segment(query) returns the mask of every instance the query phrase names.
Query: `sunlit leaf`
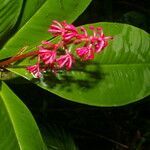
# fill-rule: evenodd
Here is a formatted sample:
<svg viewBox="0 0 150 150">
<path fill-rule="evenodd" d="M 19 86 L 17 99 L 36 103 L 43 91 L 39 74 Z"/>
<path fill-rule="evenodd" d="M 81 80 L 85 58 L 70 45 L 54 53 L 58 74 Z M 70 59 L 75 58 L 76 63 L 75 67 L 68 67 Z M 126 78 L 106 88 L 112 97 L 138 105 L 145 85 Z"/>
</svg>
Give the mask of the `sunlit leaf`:
<svg viewBox="0 0 150 150">
<path fill-rule="evenodd" d="M 0 97 L 0 149 L 3 150 L 46 150 L 45 144 L 44 144 L 40 134 L 40 132 L 30 112 L 23 103 L 9 88 L 4 82 L 1 82 Z"/>
<path fill-rule="evenodd" d="M 100 54 L 97 55 L 94 61 L 90 61 L 87 63 L 82 63 L 77 66 L 71 71 L 66 73 L 58 74 L 58 77 L 50 75 L 40 80 L 36 80 L 23 68 L 11 68 L 10 70 L 32 81 L 44 89 L 49 91 L 69 100 L 90 105 L 103 106 L 115 106 L 124 105 L 133 102 L 137 101 L 150 94 L 150 44 L 149 34 L 142 30 L 137 28 L 130 25 L 113 23 L 98 23 L 92 25 L 97 26 L 103 26 L 105 35 L 110 35 L 115 38 L 109 42 L 109 46 Z M 31 64 L 31 60 L 25 60 L 18 65 L 22 66 Z"/>
<path fill-rule="evenodd" d="M 52 36 L 47 32 L 48 28 L 52 21 L 53 20 L 67 20 L 68 22 L 72 22 L 81 14 L 91 1 L 92 0 L 46 0 L 43 4 L 36 12 L 25 24 L 4 46 L 0 52 L 0 59 L 3 59 L 11 56 L 15 54 L 22 48 L 28 46 L 29 50 L 30 49 L 33 47 L 38 46 L 41 42 L 43 40 L 47 40 L 52 38 Z M 28 11 L 29 7 L 25 10 Z M 26 15 L 28 15 L 27 12 Z"/>
</svg>

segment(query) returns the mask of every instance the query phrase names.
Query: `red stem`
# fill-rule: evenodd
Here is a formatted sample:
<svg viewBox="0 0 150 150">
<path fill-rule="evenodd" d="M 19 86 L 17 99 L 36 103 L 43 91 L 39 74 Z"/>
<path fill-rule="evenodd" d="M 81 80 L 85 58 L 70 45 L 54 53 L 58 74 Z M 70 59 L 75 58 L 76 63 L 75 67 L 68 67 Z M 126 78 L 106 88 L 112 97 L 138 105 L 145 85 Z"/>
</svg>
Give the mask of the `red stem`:
<svg viewBox="0 0 150 150">
<path fill-rule="evenodd" d="M 38 54 L 38 50 L 30 52 L 28 52 L 28 53 L 15 56 L 11 57 L 11 58 L 4 61 L 0 62 L 0 67 L 8 66 L 10 64 L 16 61 L 23 59 L 27 57 L 34 56 Z"/>
</svg>

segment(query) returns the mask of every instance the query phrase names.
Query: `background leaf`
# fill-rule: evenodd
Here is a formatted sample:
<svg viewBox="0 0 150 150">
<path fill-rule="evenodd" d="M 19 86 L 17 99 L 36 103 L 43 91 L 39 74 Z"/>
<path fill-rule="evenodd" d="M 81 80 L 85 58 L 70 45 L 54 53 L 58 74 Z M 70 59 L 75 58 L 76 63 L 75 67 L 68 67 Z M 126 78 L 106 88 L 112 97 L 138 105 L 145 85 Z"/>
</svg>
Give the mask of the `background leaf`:
<svg viewBox="0 0 150 150">
<path fill-rule="evenodd" d="M 17 21 L 18 17 L 19 16 L 22 5 L 22 0 L 0 0 L 0 41 L 3 35 L 4 36 L 9 31 L 13 28 Z"/>
<path fill-rule="evenodd" d="M 51 23 L 52 20 L 67 20 L 68 22 L 72 22 L 81 14 L 91 1 L 92 0 L 46 0 L 40 8 L 36 12 L 33 16 L 33 17 L 29 19 L 26 23 L 4 46 L 0 52 L 0 59 L 3 59 L 11 56 L 18 52 L 20 48 L 22 48 L 26 46 L 29 46 L 29 50 L 30 49 L 38 45 L 39 45 L 42 40 L 47 40 L 53 37 L 47 32 L 48 28 Z M 26 11 L 28 11 L 28 8 L 26 8 Z"/>
<path fill-rule="evenodd" d="M 4 82 L 1 82 L 0 99 L 0 142 L 0 149 L 3 150 L 31 150 L 29 149 L 36 150 L 45 150 L 46 148 L 43 142 L 38 128 L 31 114 L 24 104 L 22 102 L 9 88 Z"/>
<path fill-rule="evenodd" d="M 58 150 L 77 150 L 77 148 L 71 136 L 62 129 L 59 126 L 59 128 L 55 126 L 49 126 L 45 128 L 42 128 L 41 132 L 43 136 L 43 138 L 48 148 L 48 149 L 53 150 L 57 149 Z"/>
<path fill-rule="evenodd" d="M 24 1 L 23 6 L 23 8 L 21 14 L 22 12 L 21 17 L 19 23 L 19 28 L 23 26 L 36 12 L 37 10 L 38 12 L 38 8 L 39 10 L 41 6 L 42 8 L 43 3 L 47 0 L 31 0 L 33 1 L 29 0 L 24 0 L 23 3 Z"/>
<path fill-rule="evenodd" d="M 144 31 L 130 25 L 113 23 L 98 23 L 92 25 L 96 26 L 103 26 L 105 35 L 110 35 L 115 38 L 109 42 L 109 46 L 100 54 L 96 56 L 95 60 L 88 63 L 82 63 L 77 66 L 71 71 L 67 73 L 58 74 L 58 78 L 51 75 L 46 76 L 44 79 L 38 80 L 33 80 L 32 76 L 22 68 L 11 68 L 10 70 L 32 81 L 41 87 L 49 91 L 69 100 L 90 105 L 103 106 L 115 106 L 124 105 L 133 102 L 137 101 L 150 94 L 150 52 L 149 48 L 150 44 L 149 35 Z M 25 66 L 31 64 L 31 60 L 25 60 L 17 67 Z"/>
</svg>

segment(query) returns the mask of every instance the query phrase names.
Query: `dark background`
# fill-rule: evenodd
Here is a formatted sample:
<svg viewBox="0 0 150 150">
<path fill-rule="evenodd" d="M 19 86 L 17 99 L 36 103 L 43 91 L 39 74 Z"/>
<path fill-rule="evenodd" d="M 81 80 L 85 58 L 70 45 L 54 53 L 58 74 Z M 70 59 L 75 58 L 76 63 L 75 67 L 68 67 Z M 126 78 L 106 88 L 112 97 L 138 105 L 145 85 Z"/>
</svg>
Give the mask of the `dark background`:
<svg viewBox="0 0 150 150">
<path fill-rule="evenodd" d="M 9 85 L 14 91 L 24 102 L 30 110 L 34 116 L 42 132 L 44 128 L 48 128 L 53 125 L 64 130 L 71 135 L 75 142 L 79 150 L 127 150 L 125 149 L 134 150 L 150 150 L 150 96 L 138 102 L 128 105 L 120 107 L 113 107 L 108 108 L 100 107 L 94 107 L 71 102 L 65 100 L 42 89 L 34 85 L 27 83 L 24 85 L 8 83 Z M 150 30 L 150 13 L 149 8 L 150 6 L 148 2 L 150 0 L 143 0 L 139 1 L 135 0 L 93 0 L 89 7 L 86 10 L 76 21 L 74 24 L 77 25 L 104 21 L 109 22 L 120 22 L 134 25 L 147 31 L 148 33 Z"/>
</svg>

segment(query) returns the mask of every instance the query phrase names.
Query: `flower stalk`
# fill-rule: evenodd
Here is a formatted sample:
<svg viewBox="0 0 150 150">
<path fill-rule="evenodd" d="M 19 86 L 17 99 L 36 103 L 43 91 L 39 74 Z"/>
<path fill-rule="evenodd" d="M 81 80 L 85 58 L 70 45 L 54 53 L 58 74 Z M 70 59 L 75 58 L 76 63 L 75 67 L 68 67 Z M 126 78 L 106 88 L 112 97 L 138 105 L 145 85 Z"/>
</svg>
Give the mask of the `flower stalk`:
<svg viewBox="0 0 150 150">
<path fill-rule="evenodd" d="M 14 56 L 4 61 L 0 62 L 0 67 L 4 67 L 8 66 L 12 63 L 17 62 L 15 61 L 21 60 L 28 57 L 35 56 L 38 54 L 38 50 L 34 50 L 36 51 L 29 52 L 27 53 Z"/>
<path fill-rule="evenodd" d="M 60 22 L 54 20 L 50 26 L 48 30 L 54 37 L 60 37 L 60 39 L 57 43 L 53 43 L 49 41 L 43 41 L 41 42 L 41 46 L 38 46 L 38 50 L 15 56 L 5 61 L 1 62 L 0 63 L 0 67 L 4 67 L 14 62 L 25 58 L 34 56 L 37 57 L 37 62 L 34 66 L 29 66 L 25 69 L 29 72 L 36 78 L 41 78 L 45 72 L 50 71 L 56 74 L 60 70 L 70 70 L 75 63 L 77 58 L 83 60 L 81 61 L 86 61 L 94 59 L 96 53 L 100 53 L 108 44 L 108 40 L 112 39 L 112 37 L 110 36 L 105 36 L 103 32 L 103 29 L 100 27 L 95 28 L 94 26 L 90 26 L 89 29 L 94 33 L 90 36 L 87 31 L 84 27 L 79 27 L 79 29 L 77 29 L 74 25 L 66 23 L 66 21 Z M 74 45 L 76 47 L 74 52 L 71 51 L 71 47 Z"/>
</svg>

